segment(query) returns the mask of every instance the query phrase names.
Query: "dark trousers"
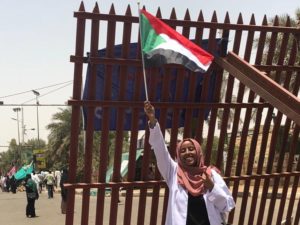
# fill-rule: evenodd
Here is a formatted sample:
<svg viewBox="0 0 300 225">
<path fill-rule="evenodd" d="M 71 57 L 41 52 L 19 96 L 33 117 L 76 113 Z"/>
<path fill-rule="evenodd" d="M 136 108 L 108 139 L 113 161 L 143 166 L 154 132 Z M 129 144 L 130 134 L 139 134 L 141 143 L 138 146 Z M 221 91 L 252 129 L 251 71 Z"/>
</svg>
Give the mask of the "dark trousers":
<svg viewBox="0 0 300 225">
<path fill-rule="evenodd" d="M 53 198 L 53 185 L 47 185 L 48 193 L 48 198 Z"/>
<path fill-rule="evenodd" d="M 26 214 L 27 218 L 29 216 L 34 217 L 36 216 L 35 211 L 35 199 L 31 199 L 27 198 Z"/>
</svg>

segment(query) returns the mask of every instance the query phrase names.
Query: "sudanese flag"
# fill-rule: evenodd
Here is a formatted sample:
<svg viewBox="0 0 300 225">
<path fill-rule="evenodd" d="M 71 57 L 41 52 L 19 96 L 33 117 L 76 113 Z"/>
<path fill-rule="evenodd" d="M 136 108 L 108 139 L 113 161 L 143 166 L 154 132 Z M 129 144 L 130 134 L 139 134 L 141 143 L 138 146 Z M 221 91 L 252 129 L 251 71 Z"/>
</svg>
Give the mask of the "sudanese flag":
<svg viewBox="0 0 300 225">
<path fill-rule="evenodd" d="M 140 10 L 140 20 L 142 44 L 142 49 L 144 56 L 145 67 L 160 66 L 166 64 L 180 64 L 184 66 L 192 71 L 197 72 L 206 72 L 212 62 L 214 57 L 210 54 L 188 39 L 146 11 L 144 10 Z"/>
</svg>

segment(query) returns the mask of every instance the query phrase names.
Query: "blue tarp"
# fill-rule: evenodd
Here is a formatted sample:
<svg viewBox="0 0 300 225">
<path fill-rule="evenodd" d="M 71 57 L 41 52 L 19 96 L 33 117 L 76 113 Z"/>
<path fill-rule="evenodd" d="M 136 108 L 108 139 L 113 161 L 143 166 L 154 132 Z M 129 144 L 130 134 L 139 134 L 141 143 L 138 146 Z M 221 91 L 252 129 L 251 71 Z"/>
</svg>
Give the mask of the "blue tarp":
<svg viewBox="0 0 300 225">
<path fill-rule="evenodd" d="M 108 74 L 107 67 L 103 64 L 97 65 L 96 88 L 96 100 L 100 101 L 104 100 L 104 94 L 105 89 L 104 84 L 107 76 L 112 76 L 111 92 L 111 96 L 105 100 L 118 101 L 121 97 L 119 94 L 121 84 L 120 83 L 121 74 L 126 76 L 125 93 L 122 97 L 122 101 L 145 101 L 145 94 L 144 85 L 140 86 L 140 95 L 137 100 L 134 96 L 134 91 L 136 87 L 136 76 L 142 76 L 141 69 L 134 66 L 129 66 L 111 65 L 110 67 L 111 73 Z M 178 70 L 173 68 L 170 74 L 171 78 L 169 86 L 168 102 L 186 102 L 189 94 L 190 76 L 191 71 L 185 70 L 184 74 L 180 74 L 180 76 L 185 76 L 184 80 L 181 99 L 175 100 L 175 92 L 177 84 L 177 78 Z M 158 73 L 150 74 L 151 70 L 147 71 L 148 85 L 151 81 L 151 79 L 156 79 L 157 84 L 155 87 L 155 97 L 151 101 L 161 102 L 163 77 L 166 73 L 165 68 L 160 68 Z M 217 46 L 215 56 L 225 55 L 227 50 L 227 40 L 223 39 L 216 39 L 215 41 Z M 204 77 L 202 73 L 198 73 L 196 84 L 196 89 L 193 102 L 200 102 L 200 98 L 201 94 L 203 77 Z M 216 75 L 214 71 L 209 75 L 210 77 L 208 96 L 205 102 L 212 102 L 215 85 Z M 110 130 L 116 130 L 117 116 L 117 107 L 110 107 L 109 112 Z M 101 130 L 102 116 L 102 107 L 96 107 L 95 113 L 94 124 L 95 130 Z M 130 130 L 132 122 L 132 108 L 126 108 L 124 121 L 123 130 Z M 83 100 L 89 100 L 88 96 L 90 75 L 90 63 L 87 69 L 87 73 L 83 95 Z M 131 43 L 130 46 L 128 59 L 136 59 L 139 49 L 136 43 Z M 143 130 L 146 126 L 146 118 L 144 114 L 143 108 L 141 108 L 138 118 L 133 118 L 139 120 L 139 130 Z M 112 58 L 122 58 L 122 45 L 115 45 Z M 173 112 L 169 110 L 167 117 L 166 128 L 170 128 L 172 123 L 172 118 Z M 180 113 L 180 127 L 184 124 L 185 111 L 183 109 Z M 98 50 L 98 57 L 106 57 L 106 49 Z M 87 113 L 87 107 L 83 107 L 84 123 L 86 129 Z M 208 44 L 208 40 L 203 40 L 201 46 L 203 49 L 207 49 Z M 209 109 L 206 109 L 206 118 L 208 117 Z M 157 118 L 159 115 L 159 110 L 157 110 Z"/>
</svg>

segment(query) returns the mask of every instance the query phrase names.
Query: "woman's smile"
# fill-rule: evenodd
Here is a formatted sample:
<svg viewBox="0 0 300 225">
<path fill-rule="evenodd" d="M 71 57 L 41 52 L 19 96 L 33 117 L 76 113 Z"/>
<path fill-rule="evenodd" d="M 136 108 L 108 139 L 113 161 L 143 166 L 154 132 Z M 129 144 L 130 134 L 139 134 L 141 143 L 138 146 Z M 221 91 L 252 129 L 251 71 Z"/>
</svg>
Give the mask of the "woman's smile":
<svg viewBox="0 0 300 225">
<path fill-rule="evenodd" d="M 196 157 L 197 157 L 196 150 L 192 142 L 188 141 L 183 142 L 180 148 L 179 153 L 180 158 L 183 164 L 185 164 L 187 166 L 195 166 L 197 162 Z"/>
</svg>

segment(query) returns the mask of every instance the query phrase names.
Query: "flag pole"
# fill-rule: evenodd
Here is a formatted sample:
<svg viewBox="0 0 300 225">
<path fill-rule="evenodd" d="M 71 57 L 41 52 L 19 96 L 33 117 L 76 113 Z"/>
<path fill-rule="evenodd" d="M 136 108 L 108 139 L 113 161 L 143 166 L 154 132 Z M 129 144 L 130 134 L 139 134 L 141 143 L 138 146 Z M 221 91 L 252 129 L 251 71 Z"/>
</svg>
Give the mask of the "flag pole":
<svg viewBox="0 0 300 225">
<path fill-rule="evenodd" d="M 142 63 L 143 69 L 144 86 L 145 92 L 146 101 L 150 100 L 148 98 L 147 84 L 146 77 L 145 65 L 144 61 L 143 46 L 142 39 L 141 22 L 141 16 L 140 7 L 140 3 L 138 0 L 137 4 L 138 4 L 139 20 L 139 29 L 141 50 Z"/>
</svg>

